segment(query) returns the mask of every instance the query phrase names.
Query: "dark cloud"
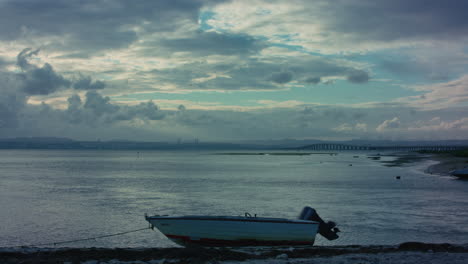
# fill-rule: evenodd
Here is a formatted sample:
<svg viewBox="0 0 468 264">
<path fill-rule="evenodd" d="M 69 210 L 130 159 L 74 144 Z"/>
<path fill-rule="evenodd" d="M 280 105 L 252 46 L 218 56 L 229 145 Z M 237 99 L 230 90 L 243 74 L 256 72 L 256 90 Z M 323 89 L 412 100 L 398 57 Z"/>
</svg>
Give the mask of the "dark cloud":
<svg viewBox="0 0 468 264">
<path fill-rule="evenodd" d="M 181 26 L 181 21 L 189 21 L 196 25 L 198 18 L 198 12 L 201 7 L 212 1 L 192 0 L 183 0 L 167 1 L 163 0 L 132 2 L 121 0 L 110 1 L 102 0 L 73 0 L 61 2 L 50 0 L 37 1 L 21 0 L 8 0 L 0 2 L 0 39 L 7 40 L 14 40 L 19 39 L 26 35 L 31 36 L 51 36 L 60 37 L 59 41 L 52 42 L 51 46 L 65 50 L 76 49 L 86 51 L 85 55 L 102 50 L 126 47 L 138 39 L 137 28 L 139 33 L 150 32 L 171 32 Z"/>
<path fill-rule="evenodd" d="M 368 73 L 366 71 L 360 70 L 352 70 L 347 77 L 347 80 L 353 83 L 366 83 L 368 82 L 370 78 Z"/>
<path fill-rule="evenodd" d="M 138 104 L 139 105 L 121 107 L 118 113 L 112 119 L 119 120 L 131 120 L 137 117 L 142 119 L 153 120 L 160 120 L 164 118 L 164 115 L 157 105 L 151 101 L 146 102 Z"/>
<path fill-rule="evenodd" d="M 337 76 L 347 78 L 350 82 L 361 83 L 366 83 L 369 79 L 369 75 L 365 71 L 355 68 L 347 66 L 342 66 L 341 62 L 314 56 L 306 56 L 299 58 L 274 58 L 267 61 L 253 58 L 215 63 L 210 63 L 203 61 L 185 64 L 175 68 L 160 70 L 156 70 L 149 73 L 158 81 L 164 83 L 172 83 L 183 89 L 220 89 L 231 90 L 254 89 L 278 89 L 278 84 L 284 84 L 294 81 L 304 84 L 312 83 L 326 77 L 333 77 Z M 220 74 L 215 78 L 209 78 L 211 74 Z M 307 79 L 312 75 L 314 79 Z M 206 79 L 202 81 L 196 81 L 201 79 Z"/>
<path fill-rule="evenodd" d="M 107 97 L 105 97 L 98 93 L 94 91 L 90 91 L 86 93 L 86 100 L 83 107 L 93 112 L 96 116 L 100 116 L 104 114 L 110 114 L 114 113 L 118 111 L 119 107 L 110 103 L 110 98 L 106 96 Z"/>
<path fill-rule="evenodd" d="M 64 87 L 66 88 L 70 86 L 71 82 L 55 72 L 50 64 L 46 63 L 41 67 L 32 68 L 17 75 L 22 80 L 23 84 L 22 88 L 25 93 L 32 95 L 46 95 L 52 93 L 56 91 L 60 88 Z"/>
<path fill-rule="evenodd" d="M 293 74 L 290 72 L 280 72 L 276 73 L 273 73 L 270 78 L 271 81 L 278 84 L 285 84 L 289 82 L 293 79 Z"/>
<path fill-rule="evenodd" d="M 112 124 L 121 121 L 131 121 L 137 118 L 144 120 L 160 120 L 164 118 L 164 114 L 154 102 L 150 101 L 131 106 L 127 105 L 121 106 L 113 104 L 108 96 L 104 96 L 95 91 L 88 91 L 86 94 L 84 104 L 79 95 L 74 95 L 68 98 L 68 107 L 63 116 L 66 121 L 75 124 L 80 124 L 90 125 L 94 127 Z"/>
<path fill-rule="evenodd" d="M 174 52 L 189 52 L 201 56 L 216 54 L 229 55 L 235 55 L 254 54 L 267 46 L 268 45 L 264 42 L 244 34 L 236 34 L 198 31 L 188 37 L 172 39 L 165 39 L 152 43 L 145 43 L 146 46 L 150 45 L 150 47 L 143 49 L 143 54 L 154 54 L 166 56 L 170 56 Z"/>
<path fill-rule="evenodd" d="M 321 79 L 320 77 L 309 77 L 305 79 L 304 82 L 307 83 L 317 84 L 320 83 Z"/>
<path fill-rule="evenodd" d="M 106 85 L 103 81 L 97 80 L 93 82 L 90 76 L 80 76 L 80 78 L 73 84 L 73 88 L 79 90 L 93 90 L 104 89 Z"/>
<path fill-rule="evenodd" d="M 450 0 L 445 1 L 433 0 L 415 0 L 411 1 L 403 0 L 396 0 L 392 1 L 382 0 L 340 0 L 342 1 L 326 2 L 318 12 L 311 13 L 320 16 L 321 20 L 324 24 L 324 30 L 337 32 L 346 34 L 365 41 L 373 40 L 386 41 L 401 39 L 436 39 L 440 38 L 457 39 L 466 37 L 466 32 L 468 32 L 468 16 L 466 16 L 466 10 L 468 10 L 468 1 Z M 311 8 L 313 9 L 318 5 L 314 2 Z M 306 6 L 313 3 L 305 2 Z"/>
<path fill-rule="evenodd" d="M 28 59 L 33 56 L 39 54 L 39 49 L 33 50 L 27 48 L 20 52 L 17 56 L 17 64 L 22 71 L 21 73 L 17 74 L 18 79 L 22 82 L 22 90 L 28 94 L 33 95 L 46 95 L 54 92 L 62 87 L 66 87 L 70 86 L 71 82 L 55 72 L 50 64 L 46 63 L 41 67 L 34 65 L 29 63 Z"/>
<path fill-rule="evenodd" d="M 30 63 L 29 59 L 39 53 L 39 49 L 35 50 L 28 48 L 20 52 L 17 57 L 17 65 L 23 71 L 15 75 L 21 85 L 21 90 L 30 95 L 47 95 L 53 93 L 62 88 L 68 88 L 72 87 L 78 90 L 96 90 L 105 88 L 105 82 L 97 80 L 93 82 L 90 76 L 84 76 L 80 74 L 78 79 L 74 81 L 66 78 L 60 74 L 56 72 L 50 64 L 46 63 L 41 67 L 35 65 Z"/>
<path fill-rule="evenodd" d="M 26 108 L 31 108 L 26 103 L 29 97 L 33 95 L 47 95 L 53 93 L 62 88 L 69 88 L 73 85 L 77 89 L 93 89 L 104 88 L 104 83 L 100 81 L 93 82 L 90 77 L 82 76 L 75 82 L 68 79 L 56 72 L 50 64 L 46 63 L 41 67 L 30 63 L 29 60 L 34 56 L 38 54 L 39 50 L 25 49 L 18 54 L 16 64 L 21 71 L 19 72 L 0 71 L 0 110 L 0 127 L 5 128 L 14 128 L 23 123 L 22 118 Z M 110 103 L 108 98 L 95 93 L 89 93 L 85 105 L 82 105 L 80 96 L 73 96 L 68 100 L 69 104 L 68 108 L 64 113 L 72 123 L 80 122 L 85 119 L 80 109 L 87 108 L 95 117 L 111 111 L 115 106 Z M 51 109 L 47 104 L 42 104 L 38 112 L 47 115 L 52 112 L 57 113 L 61 113 Z"/>
<path fill-rule="evenodd" d="M 65 115 L 67 120 L 72 123 L 79 123 L 83 121 L 81 113 L 82 102 L 80 96 L 79 96 L 75 94 L 67 99 L 68 103 L 68 107 L 66 111 L 65 110 Z"/>
<path fill-rule="evenodd" d="M 27 48 L 23 50 L 17 55 L 17 64 L 21 70 L 28 70 L 31 68 L 35 68 L 35 66 L 30 64 L 28 60 L 29 58 L 38 54 L 40 50 L 41 49 L 32 50 L 31 48 Z"/>
<path fill-rule="evenodd" d="M 14 74 L 1 72 L 0 73 L 0 130 L 7 128 L 16 127 L 18 119 L 26 103 L 27 97 L 19 88 L 19 82 Z"/>
</svg>

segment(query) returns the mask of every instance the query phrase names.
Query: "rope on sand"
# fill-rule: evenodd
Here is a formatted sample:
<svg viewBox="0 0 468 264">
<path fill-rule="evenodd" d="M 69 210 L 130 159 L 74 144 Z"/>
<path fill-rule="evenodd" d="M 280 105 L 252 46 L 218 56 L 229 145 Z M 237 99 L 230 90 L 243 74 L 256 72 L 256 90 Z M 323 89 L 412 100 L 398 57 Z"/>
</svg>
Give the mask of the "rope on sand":
<svg viewBox="0 0 468 264">
<path fill-rule="evenodd" d="M 23 245 L 13 246 L 14 247 L 33 247 L 42 246 L 53 245 L 55 246 L 60 244 L 64 244 L 78 242 L 90 240 L 94 240 L 104 238 L 110 237 L 123 235 L 131 233 L 137 232 L 148 229 L 151 227 L 146 227 L 144 228 L 137 229 L 135 230 L 131 230 L 123 232 L 98 236 L 79 239 L 62 241 L 47 243 L 31 244 L 27 245 Z"/>
</svg>

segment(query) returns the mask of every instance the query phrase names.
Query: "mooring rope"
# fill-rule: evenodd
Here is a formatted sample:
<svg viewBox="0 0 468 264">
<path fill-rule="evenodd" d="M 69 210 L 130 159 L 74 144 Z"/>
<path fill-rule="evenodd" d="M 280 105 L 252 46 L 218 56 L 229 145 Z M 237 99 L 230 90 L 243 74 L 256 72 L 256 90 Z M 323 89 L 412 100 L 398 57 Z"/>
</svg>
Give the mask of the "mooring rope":
<svg viewBox="0 0 468 264">
<path fill-rule="evenodd" d="M 144 228 L 137 229 L 135 230 L 131 230 L 123 232 L 98 236 L 79 239 L 62 241 L 47 243 L 31 244 L 27 245 L 23 245 L 13 246 L 14 247 L 35 247 L 40 246 L 53 245 L 55 246 L 61 244 L 65 244 L 69 243 L 85 241 L 89 240 L 93 240 L 110 237 L 128 234 L 128 233 L 132 233 L 137 232 L 151 228 L 152 227 L 146 227 Z"/>
</svg>

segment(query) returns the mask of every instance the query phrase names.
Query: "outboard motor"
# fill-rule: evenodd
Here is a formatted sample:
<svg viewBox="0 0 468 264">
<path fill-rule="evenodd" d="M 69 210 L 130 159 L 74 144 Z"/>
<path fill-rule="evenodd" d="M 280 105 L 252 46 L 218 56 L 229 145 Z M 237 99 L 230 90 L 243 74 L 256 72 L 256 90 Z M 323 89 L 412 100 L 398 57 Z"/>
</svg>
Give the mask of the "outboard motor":
<svg viewBox="0 0 468 264">
<path fill-rule="evenodd" d="M 327 222 L 326 222 L 317 214 L 316 210 L 308 206 L 305 206 L 299 216 L 300 221 L 301 220 L 307 220 L 319 222 L 319 227 L 318 231 L 320 235 L 321 235 L 329 240 L 334 240 L 338 238 L 338 237 L 337 233 L 341 231 L 336 227 L 336 223 L 331 221 Z"/>
</svg>

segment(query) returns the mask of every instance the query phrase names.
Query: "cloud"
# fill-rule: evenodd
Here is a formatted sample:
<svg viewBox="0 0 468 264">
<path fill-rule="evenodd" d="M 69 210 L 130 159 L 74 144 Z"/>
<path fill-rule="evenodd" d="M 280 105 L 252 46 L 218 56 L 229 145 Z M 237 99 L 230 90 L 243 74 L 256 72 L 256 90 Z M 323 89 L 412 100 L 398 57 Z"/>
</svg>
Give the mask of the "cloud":
<svg viewBox="0 0 468 264">
<path fill-rule="evenodd" d="M 445 1 L 442 3 L 436 0 L 417 0 L 409 2 L 404 0 L 388 1 L 382 0 L 378 1 L 372 0 L 349 0 L 336 3 L 323 4 L 320 9 L 325 11 L 321 16 L 324 20 L 324 30 L 330 30 L 339 33 L 354 34 L 356 38 L 384 41 L 389 41 L 399 39 L 416 39 L 420 38 L 431 39 L 443 38 L 456 39 L 463 37 L 468 29 L 468 20 L 463 11 L 468 8 L 468 3 L 454 0 Z M 313 8 L 312 3 L 307 6 Z"/>
<path fill-rule="evenodd" d="M 412 81 L 439 82 L 458 78 L 465 73 L 468 65 L 468 53 L 464 50 L 465 45 L 461 42 L 441 43 L 435 42 L 428 46 L 422 45 L 416 45 L 402 49 L 388 51 L 376 52 L 372 54 L 373 59 L 376 63 L 375 67 L 387 73 L 391 74 L 392 78 L 396 77 L 400 79 Z"/>
<path fill-rule="evenodd" d="M 1 57 L 0 58 L 0 70 L 5 67 L 5 66 L 9 64 L 6 60 Z"/>
<path fill-rule="evenodd" d="M 46 63 L 41 67 L 34 64 L 30 63 L 31 58 L 39 54 L 39 50 L 25 49 L 17 55 L 17 65 L 21 71 L 17 72 L 5 71 L 0 72 L 0 106 L 0 127 L 5 128 L 17 128 L 25 124 L 23 118 L 26 110 L 27 112 L 32 107 L 26 103 L 31 96 L 38 95 L 49 95 L 72 86 L 76 89 L 102 89 L 106 85 L 100 81 L 92 81 L 90 77 L 81 75 L 77 80 L 71 80 L 56 72 L 50 64 Z M 119 107 L 109 102 L 110 99 L 93 91 L 87 93 L 86 102 L 82 105 L 81 99 L 78 95 L 73 96 L 68 99 L 69 106 L 65 112 L 51 109 L 49 105 L 41 103 L 38 113 L 53 113 L 59 116 L 65 116 L 69 115 L 68 119 L 73 123 L 79 123 L 86 119 L 97 120 L 101 115 L 113 113 L 119 109 Z M 44 117 L 38 116 L 37 121 L 27 121 L 35 126 Z M 133 116 L 137 116 L 141 115 L 138 110 Z M 88 113 L 83 113 L 84 109 Z"/>
<path fill-rule="evenodd" d="M 162 120 L 165 116 L 156 104 L 152 101 L 148 101 L 134 106 L 125 106 L 120 108 L 118 113 L 114 117 L 115 120 L 131 120 L 137 118 L 149 120 Z"/>
<path fill-rule="evenodd" d="M 332 128 L 332 130 L 340 132 L 354 132 L 352 131 L 361 132 L 366 132 L 367 130 L 367 124 L 365 123 L 357 123 L 353 125 L 348 123 L 344 123 L 334 128 Z"/>
<path fill-rule="evenodd" d="M 355 124 L 355 130 L 363 132 L 366 132 L 367 130 L 367 124 L 363 123 L 359 123 Z"/>
<path fill-rule="evenodd" d="M 39 49 L 33 50 L 29 48 L 26 48 L 17 55 L 17 64 L 22 71 L 16 74 L 16 77 L 21 85 L 22 90 L 29 95 L 47 95 L 55 92 L 62 88 L 66 89 L 72 87 L 78 90 L 91 90 L 102 89 L 106 86 L 104 82 L 97 80 L 93 82 L 91 77 L 82 75 L 80 74 L 78 79 L 74 80 L 68 79 L 56 72 L 50 64 L 46 63 L 41 67 L 35 65 L 30 63 L 29 59 L 39 53 Z"/>
<path fill-rule="evenodd" d="M 143 49 L 144 53 L 142 54 L 156 54 L 162 56 L 172 55 L 175 52 L 187 52 L 197 56 L 203 56 L 216 54 L 225 55 L 242 55 L 255 54 L 267 46 L 265 42 L 245 34 L 237 34 L 221 33 L 212 31 L 208 32 L 200 31 L 196 31 L 187 36 L 181 37 L 156 40 L 153 42 L 145 43 L 145 46 L 150 46 Z M 151 51 L 155 49 L 155 53 Z"/>
<path fill-rule="evenodd" d="M 378 126 L 377 126 L 376 130 L 379 132 L 384 132 L 386 131 L 400 128 L 401 124 L 400 120 L 396 117 L 392 118 L 394 119 L 386 120 Z"/>
<path fill-rule="evenodd" d="M 67 118 L 66 118 L 69 122 L 74 123 L 78 123 L 82 122 L 82 118 L 81 111 L 82 102 L 80 96 L 79 96 L 75 94 L 67 99 L 68 103 L 68 107 L 66 111 L 64 113 Z"/>
<path fill-rule="evenodd" d="M 306 105 L 302 102 L 274 101 L 261 100 L 264 107 L 239 110 L 206 110 L 181 108 L 172 110 L 161 110 L 154 102 L 150 101 L 129 105 L 118 104 L 97 91 L 87 91 L 85 96 L 73 95 L 68 98 L 68 107 L 64 109 L 55 109 L 46 104 L 30 105 L 22 103 L 18 108 L 11 108 L 16 116 L 11 117 L 17 123 L 13 126 L 2 126 L 0 136 L 56 136 L 90 140 L 103 139 L 124 139 L 160 141 L 174 141 L 178 138 L 198 138 L 204 141 L 221 141 L 255 139 L 307 138 L 343 140 L 356 138 L 375 139 L 435 139 L 466 138 L 466 130 L 468 113 L 466 108 L 455 108 L 439 110 L 420 110 L 402 105 L 398 106 L 381 104 L 370 107 L 319 105 Z M 1 124 L 6 124 L 3 111 L 0 117 Z M 408 129 L 401 129 L 402 124 L 411 124 Z M 4 95 L 0 95 L 0 102 L 8 101 L 2 99 Z"/>
<path fill-rule="evenodd" d="M 300 85 L 306 85 L 321 80 L 321 78 L 343 78 L 355 83 L 364 83 L 369 80 L 369 76 L 365 71 L 352 66 L 337 60 L 329 59 L 310 55 L 306 55 L 302 57 L 281 57 L 255 58 L 243 59 L 233 58 L 215 62 L 200 60 L 192 63 L 188 63 L 167 69 L 154 70 L 146 73 L 147 78 L 152 78 L 159 81 L 159 83 L 176 85 L 177 89 L 232 90 L 271 90 L 284 89 L 283 85 L 293 82 Z M 313 79 L 307 79 L 314 75 Z"/>
<path fill-rule="evenodd" d="M 185 0 L 169 1 L 159 0 L 134 4 L 122 0 L 110 1 L 73 1 L 59 2 L 51 0 L 38 1 L 21 1 L 8 0 L 0 2 L 0 39 L 10 41 L 41 37 L 48 37 L 49 42 L 46 46 L 58 49 L 74 51 L 78 48 L 84 56 L 104 50 L 124 48 L 135 42 L 140 34 L 162 32 L 171 32 L 187 23 L 197 24 L 198 16 L 198 10 L 206 4 L 210 4 L 211 1 L 192 0 Z"/>
<path fill-rule="evenodd" d="M 86 100 L 83 106 L 84 108 L 89 110 L 93 112 L 96 116 L 100 116 L 104 114 L 110 114 L 114 113 L 118 111 L 119 107 L 110 103 L 110 98 L 106 96 L 107 97 L 105 97 L 98 93 L 94 91 L 90 91 L 86 93 Z"/>
<path fill-rule="evenodd" d="M 30 64 L 28 60 L 28 58 L 38 54 L 40 50 L 39 49 L 33 50 L 31 48 L 27 48 L 23 50 L 17 55 L 17 65 L 23 70 L 28 70 L 31 68 L 36 68 L 35 66 Z"/>
<path fill-rule="evenodd" d="M 320 77 L 309 77 L 305 79 L 304 82 L 307 83 L 317 84 L 320 83 L 321 79 Z"/>
<path fill-rule="evenodd" d="M 106 85 L 103 81 L 97 80 L 93 82 L 90 76 L 80 76 L 80 78 L 73 84 L 73 88 L 77 90 L 95 90 L 104 89 Z"/>
<path fill-rule="evenodd" d="M 21 81 L 22 85 L 22 90 L 28 94 L 33 95 L 46 95 L 54 92 L 63 87 L 70 87 L 71 82 L 60 75 L 56 73 L 50 64 L 46 63 L 41 67 L 37 67 L 37 66 L 29 63 L 28 58 L 39 53 L 39 50 L 25 49 L 19 53 L 17 57 L 17 64 L 23 72 L 17 74 L 17 78 Z"/>
<path fill-rule="evenodd" d="M 441 117 L 436 117 L 426 122 L 422 121 L 415 122 L 415 124 L 409 127 L 409 130 L 421 132 L 421 131 L 426 132 L 430 131 L 434 132 L 438 132 L 440 131 L 444 132 L 451 131 L 468 131 L 468 117 L 466 117 L 459 119 L 448 121 L 444 121 L 439 118 Z"/>
<path fill-rule="evenodd" d="M 276 73 L 273 73 L 270 78 L 270 80 L 278 84 L 284 84 L 290 82 L 293 78 L 293 74 L 290 72 L 280 72 Z"/>
<path fill-rule="evenodd" d="M 370 78 L 368 73 L 362 70 L 352 70 L 347 77 L 347 80 L 353 83 L 364 83 L 368 82 Z"/>
<path fill-rule="evenodd" d="M 468 3 L 452 0 L 442 2 L 435 0 L 417 0 L 409 2 L 404 0 L 387 1 L 383 0 L 342 0 L 330 2 L 325 0 L 311 1 L 301 0 L 285 1 L 262 1 L 235 1 L 223 3 L 209 10 L 214 14 L 205 22 L 214 29 L 265 37 L 277 43 L 300 46 L 311 52 L 317 52 L 339 54 L 344 51 L 360 52 L 406 46 L 412 46 L 416 43 L 423 46 L 431 46 L 435 42 L 453 43 L 467 40 L 468 20 L 462 10 L 468 8 Z"/>
<path fill-rule="evenodd" d="M 186 109 L 187 108 L 183 105 L 179 105 L 178 108 L 179 111 L 185 111 Z"/>
<path fill-rule="evenodd" d="M 19 84 L 17 80 L 14 75 L 2 72 L 0 72 L 0 129 L 4 129 L 8 127 L 15 127 L 17 124 L 18 118 L 20 114 L 26 103 L 26 95 L 18 88 Z"/>
<path fill-rule="evenodd" d="M 333 130 L 342 132 L 343 131 L 351 131 L 353 130 L 353 126 L 351 126 L 351 125 L 347 123 L 344 123 L 334 128 L 333 129 Z"/>
<path fill-rule="evenodd" d="M 468 99 L 468 75 L 464 75 L 457 79 L 447 82 L 432 84 L 413 86 L 411 88 L 418 92 L 422 92 L 422 94 L 415 96 L 411 96 L 397 99 L 396 101 L 420 108 L 433 109 L 439 109 L 449 107 L 464 106 Z"/>
<path fill-rule="evenodd" d="M 111 102 L 110 97 L 102 95 L 96 91 L 88 91 L 85 95 L 85 101 L 82 102 L 81 97 L 75 94 L 68 98 L 68 107 L 63 116 L 69 123 L 78 124 L 89 125 L 94 127 L 99 126 L 106 126 L 110 124 L 125 121 L 133 121 L 137 119 L 144 120 L 160 120 L 164 118 L 164 114 L 154 102 L 150 101 L 141 103 L 136 105 L 126 105 L 120 106 Z"/>
<path fill-rule="evenodd" d="M 26 71 L 22 73 L 18 74 L 18 78 L 22 81 L 23 85 L 22 87 L 23 91 L 30 95 L 46 95 L 54 92 L 63 87 L 67 88 L 70 86 L 71 82 L 55 72 L 50 64 L 46 63 L 41 67 L 37 67 Z"/>
<path fill-rule="evenodd" d="M 429 138 L 462 137 L 468 99 L 466 69 L 467 19 L 463 11 L 464 4 L 452 1 L 403 1 L 339 0 L 333 3 L 323 0 L 313 1 L 208 1 L 196 0 L 154 1 L 136 4 L 121 0 L 111 1 L 22 1 L 0 0 L 0 90 L 0 123 L 2 136 L 56 134 L 93 138 L 144 136 L 156 140 L 158 136 L 196 135 L 204 139 L 306 137 L 336 138 L 351 137 L 417 137 L 418 129 L 426 131 Z M 228 99 L 218 102 L 211 91 L 220 91 L 233 96 Z M 323 103 L 342 103 L 347 105 L 319 105 L 305 103 L 313 101 Z M 352 94 L 350 101 L 334 94 Z M 370 97 L 385 98 L 380 101 L 366 103 Z M 269 91 L 267 98 L 256 98 L 264 91 Z M 393 101 L 395 94 L 410 95 Z M 23 47 L 41 47 L 41 49 L 24 49 L 15 56 Z M 326 88 L 324 84 L 334 84 L 333 91 Z M 143 100 L 155 95 L 154 102 Z M 110 99 L 128 97 L 120 101 Z M 363 102 L 357 106 L 349 102 Z M 156 99 L 158 94 L 167 99 Z M 301 95 L 311 95 L 303 100 Z"/>
</svg>

